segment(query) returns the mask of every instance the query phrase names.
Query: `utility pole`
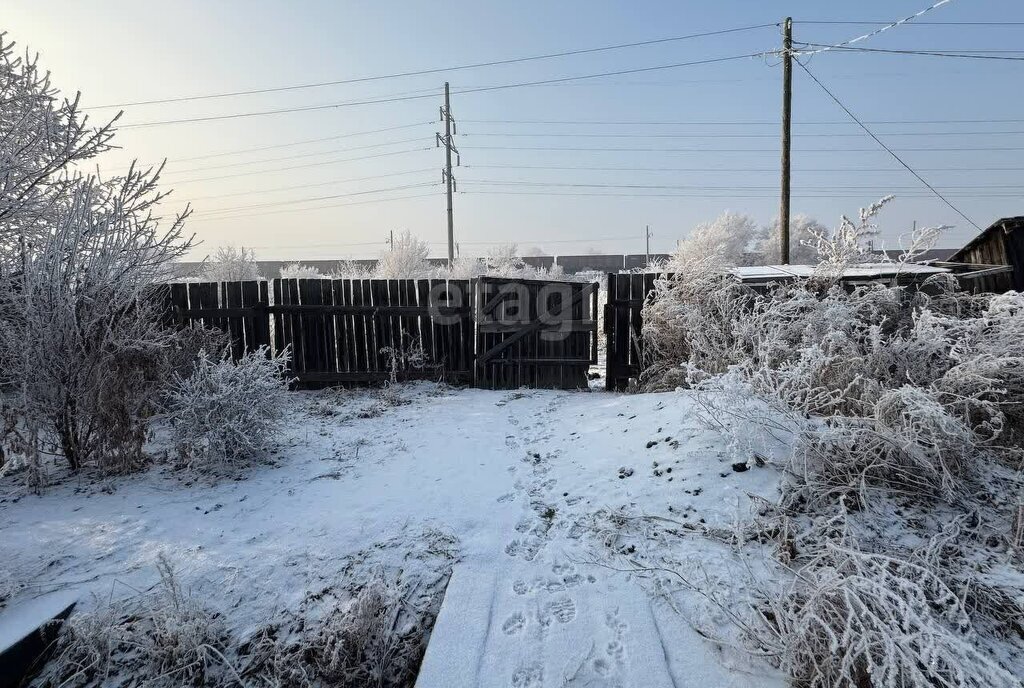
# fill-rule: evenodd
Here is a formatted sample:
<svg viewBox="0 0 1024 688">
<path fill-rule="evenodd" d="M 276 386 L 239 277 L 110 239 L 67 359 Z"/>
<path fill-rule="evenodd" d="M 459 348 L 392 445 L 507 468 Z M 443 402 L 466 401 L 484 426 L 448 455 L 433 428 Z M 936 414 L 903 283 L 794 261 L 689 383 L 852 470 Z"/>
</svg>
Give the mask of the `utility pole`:
<svg viewBox="0 0 1024 688">
<path fill-rule="evenodd" d="M 394 231 L 390 229 L 390 236 L 388 242 L 390 247 L 390 251 L 394 252 Z"/>
<path fill-rule="evenodd" d="M 457 189 L 455 179 L 452 173 L 452 152 L 456 154 L 456 166 L 460 165 L 460 158 L 459 153 L 452 140 L 452 135 L 457 133 L 455 122 L 452 116 L 450 105 L 449 83 L 445 81 L 444 90 L 444 105 L 440 108 L 441 120 L 445 125 L 445 133 L 443 139 L 440 133 L 436 135 L 437 147 L 445 147 L 445 156 L 446 160 L 445 167 L 442 173 L 442 179 L 446 186 L 447 204 L 448 252 L 449 268 L 454 263 L 455 255 L 453 213 L 453 190 Z"/>
<path fill-rule="evenodd" d="M 787 17 L 784 22 L 784 36 L 782 56 L 783 72 L 783 98 L 782 121 L 780 220 L 780 263 L 785 265 L 790 263 L 790 181 L 791 115 L 792 89 L 792 17 Z"/>
<path fill-rule="evenodd" d="M 650 239 L 652 235 L 649 225 L 645 225 L 646 251 L 646 265 L 649 266 L 651 261 L 650 260 Z"/>
</svg>

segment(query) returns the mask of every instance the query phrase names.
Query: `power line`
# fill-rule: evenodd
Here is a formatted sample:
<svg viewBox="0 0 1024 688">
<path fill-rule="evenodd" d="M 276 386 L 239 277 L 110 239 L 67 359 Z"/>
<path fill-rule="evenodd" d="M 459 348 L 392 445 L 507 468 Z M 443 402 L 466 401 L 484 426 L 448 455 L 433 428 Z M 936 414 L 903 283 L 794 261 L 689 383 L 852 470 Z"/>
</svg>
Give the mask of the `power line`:
<svg viewBox="0 0 1024 688">
<path fill-rule="evenodd" d="M 606 188 L 675 190 L 705 190 L 726 191 L 773 190 L 776 186 L 757 185 L 753 186 L 747 185 L 710 186 L 702 185 L 666 185 L 560 182 L 515 180 L 467 179 L 466 183 L 509 186 L 561 187 L 574 188 Z M 894 189 L 913 190 L 920 187 L 895 187 L 885 184 L 876 184 L 863 186 L 839 185 L 816 187 L 805 186 L 801 188 L 807 191 L 832 191 L 838 189 L 873 190 L 884 189 Z M 1011 184 L 995 185 L 988 184 L 984 185 L 959 185 L 947 188 L 960 191 L 967 190 L 1000 189 L 1024 189 L 1024 184 Z"/>
<path fill-rule="evenodd" d="M 215 200 L 228 197 L 252 195 L 259 195 L 278 192 L 326 186 L 337 184 L 371 180 L 429 172 L 434 171 L 434 167 L 352 178 L 313 183 L 309 183 L 270 189 L 249 190 L 198 197 L 189 197 L 189 202 L 195 202 L 203 200 Z"/>
<path fill-rule="evenodd" d="M 424 136 L 399 140 L 352 147 L 342 148 L 269 158 L 254 160 L 241 161 L 216 165 L 170 171 L 168 174 L 181 174 L 257 164 L 276 162 L 348 152 L 371 149 L 423 141 Z"/>
<path fill-rule="evenodd" d="M 388 97 L 356 101 L 346 101 L 338 103 L 226 114 L 168 120 L 163 120 L 124 125 L 119 128 L 131 128 L 227 120 L 241 118 L 323 110 L 365 105 L 393 103 L 436 97 L 435 93 L 430 94 Z M 750 53 L 748 54 L 706 59 L 647 67 L 563 77 L 529 82 L 522 82 L 464 89 L 454 92 L 454 95 L 478 93 L 548 84 L 563 83 L 573 81 L 647 72 L 718 63 L 743 59 L 762 57 L 765 53 Z"/>
<path fill-rule="evenodd" d="M 583 192 L 514 191 L 504 190 L 473 189 L 460 191 L 460 194 L 517 195 L 544 196 L 618 197 L 638 199 L 649 198 L 676 198 L 721 199 L 774 199 L 778 196 L 774 194 L 737 194 L 733 193 L 714 195 L 706 192 L 692 193 L 622 193 L 605 191 Z M 794 193 L 792 198 L 817 199 L 864 199 L 864 193 L 811 193 Z M 964 194 L 965 198 L 1019 198 L 1019 194 Z M 929 198 L 932 194 L 920 193 L 900 194 L 906 198 Z"/>
<path fill-rule="evenodd" d="M 779 153 L 776 148 L 751 149 L 731 148 L 660 148 L 608 147 L 562 147 L 540 146 L 474 146 L 462 146 L 462 150 L 505 150 L 528 151 L 625 152 L 673 153 L 677 152 L 700 153 L 705 152 L 728 153 Z M 1024 147 L 1015 147 L 999 146 L 997 147 L 934 147 L 900 148 L 905 152 L 951 152 L 998 151 L 1024 151 Z M 803 149 L 795 149 L 794 152 L 813 153 L 878 152 L 875 148 L 807 148 Z"/>
<path fill-rule="evenodd" d="M 572 170 L 620 172 L 624 171 L 643 172 L 697 172 L 702 173 L 727 172 L 731 173 L 742 172 L 778 172 L 777 168 L 717 168 L 695 167 L 684 168 L 672 167 L 634 167 L 588 166 L 508 165 L 475 164 L 463 166 L 467 169 L 509 169 L 532 170 Z M 1024 167 L 947 167 L 943 168 L 917 168 L 921 171 L 935 172 L 1024 171 Z M 793 171 L 798 172 L 903 172 L 889 168 L 845 168 L 803 168 Z"/>
<path fill-rule="evenodd" d="M 261 174 L 267 174 L 297 169 L 348 162 L 358 161 L 411 153 L 435 150 L 432 146 L 419 148 L 388 152 L 371 155 L 347 158 L 274 168 L 267 170 L 260 170 L 208 177 L 179 180 L 173 180 L 173 184 L 183 184 L 210 181 L 228 178 Z"/>
<path fill-rule="evenodd" d="M 778 125 L 778 121 L 774 120 L 678 121 L 643 121 L 611 120 L 522 120 L 500 119 L 463 119 L 464 123 L 562 125 L 609 125 L 642 126 L 734 125 L 739 126 L 764 125 Z M 1012 118 L 1010 119 L 956 119 L 934 120 L 865 120 L 869 124 L 948 124 L 969 123 L 973 124 L 990 123 L 1022 123 L 1024 119 Z M 848 125 L 853 123 L 846 120 L 834 120 L 794 122 L 794 125 Z"/>
<path fill-rule="evenodd" d="M 263 216 L 284 213 L 295 213 L 316 210 L 321 210 L 352 206 L 405 200 L 418 198 L 437 197 L 436 192 L 432 192 L 381 199 L 374 199 L 306 208 L 293 208 L 238 215 L 224 216 L 211 216 L 196 218 L 195 222 L 206 222 L 218 220 L 229 220 Z M 430 186 L 439 187 L 440 183 L 435 183 Z M 380 245 L 376 243 L 372 245 Z"/>
<path fill-rule="evenodd" d="M 948 200 L 892 150 L 887 146 L 840 101 L 800 60 L 795 61 L 832 100 L 874 140 L 908 171 L 956 213 L 980 232 L 981 228 Z"/>
<path fill-rule="evenodd" d="M 240 149 L 183 158 L 174 158 L 173 161 L 180 162 L 197 160 L 262 151 L 328 141 L 399 130 L 435 124 L 432 120 L 372 130 L 342 134 L 326 137 L 316 138 L 258 147 Z"/>
<path fill-rule="evenodd" d="M 915 21 L 907 26 L 986 26 L 1003 27 L 1024 26 L 1024 22 L 1018 21 Z M 884 25 L 891 24 L 891 20 L 866 20 L 862 21 L 842 20 L 793 20 L 797 24 L 822 25 Z"/>
<path fill-rule="evenodd" d="M 213 209 L 197 214 L 207 217 L 222 213 L 236 212 L 242 210 L 260 209 L 267 207 L 275 207 L 299 203 L 314 202 L 372 194 L 426 187 L 433 187 L 439 185 L 435 182 L 426 182 L 379 189 L 374 189 L 315 197 L 304 198 L 258 204 Z"/>
<path fill-rule="evenodd" d="M 639 133 L 580 133 L 576 132 L 562 133 L 485 132 L 462 133 L 461 136 L 471 138 L 481 136 L 516 138 L 531 137 L 578 138 L 662 138 L 671 139 L 680 138 L 684 139 L 727 138 L 777 138 L 776 134 L 749 134 L 697 133 L 682 134 L 672 133 L 643 134 Z M 1018 131 L 990 131 L 893 132 L 884 132 L 889 136 L 960 136 L 983 135 L 1011 135 L 1024 134 L 1024 130 Z M 794 134 L 794 137 L 815 138 L 859 138 L 864 135 L 860 133 L 820 133 Z"/>
<path fill-rule="evenodd" d="M 256 89 L 130 102 L 97 106 L 88 109 L 104 109 L 144 105 L 161 104 L 270 93 L 374 81 L 449 72 L 579 55 L 654 45 L 753 30 L 775 26 L 773 22 L 657 39 L 523 57 L 458 65 L 444 68 L 434 68 L 339 80 Z"/>
<path fill-rule="evenodd" d="M 855 44 L 912 21 L 921 16 L 943 5 L 948 4 L 952 0 L 940 0 L 927 7 L 907 17 L 893 21 L 885 25 L 861 35 L 833 45 L 828 45 L 816 50 L 797 54 L 813 54 L 825 52 Z"/>
<path fill-rule="evenodd" d="M 911 55 L 985 60 L 1012 61 L 1024 61 L 1024 57 L 1014 57 L 1005 55 L 1000 53 L 1019 53 L 1024 51 L 1009 51 L 989 52 L 994 54 L 974 54 L 982 51 L 969 52 L 910 50 L 852 47 L 837 47 L 834 49 L 844 52 L 856 52 Z M 818 51 L 797 53 L 802 55 L 813 54 Z M 812 43 L 801 43 L 801 45 L 816 46 Z"/>
</svg>

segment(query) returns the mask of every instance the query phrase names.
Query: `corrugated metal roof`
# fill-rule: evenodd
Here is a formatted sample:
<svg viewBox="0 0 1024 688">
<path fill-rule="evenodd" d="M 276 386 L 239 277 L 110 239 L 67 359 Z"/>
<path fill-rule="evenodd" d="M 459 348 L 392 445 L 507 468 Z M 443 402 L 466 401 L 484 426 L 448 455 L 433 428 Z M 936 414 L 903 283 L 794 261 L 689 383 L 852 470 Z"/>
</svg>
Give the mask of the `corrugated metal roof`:
<svg viewBox="0 0 1024 688">
<path fill-rule="evenodd" d="M 947 269 L 928 265 L 914 264 L 900 264 L 899 263 L 868 263 L 852 266 L 843 271 L 842 279 L 856 280 L 861 279 L 882 279 L 908 275 L 923 276 L 951 272 Z M 813 276 L 816 266 L 808 265 L 769 265 L 765 266 L 748 266 L 733 268 L 731 272 L 744 282 L 759 282 L 782 281 L 793 279 L 806 278 Z"/>
</svg>

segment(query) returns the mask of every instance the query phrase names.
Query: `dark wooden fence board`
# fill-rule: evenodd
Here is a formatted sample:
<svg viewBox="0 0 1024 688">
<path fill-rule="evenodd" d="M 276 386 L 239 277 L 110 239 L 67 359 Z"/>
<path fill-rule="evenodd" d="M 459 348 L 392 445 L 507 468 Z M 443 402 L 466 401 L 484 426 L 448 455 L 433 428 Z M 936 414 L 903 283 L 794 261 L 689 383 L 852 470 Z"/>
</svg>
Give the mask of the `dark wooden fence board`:
<svg viewBox="0 0 1024 688">
<path fill-rule="evenodd" d="M 197 325 L 224 330 L 231 338 L 230 351 L 234 360 L 265 345 L 272 353 L 290 349 L 289 374 L 305 385 L 381 381 L 391 376 L 391 350 L 399 351 L 396 373 L 400 378 L 442 376 L 454 382 L 473 382 L 498 389 L 525 386 L 574 388 L 586 386 L 586 373 L 596 351 L 594 285 L 513 279 L 514 290 L 500 295 L 505 280 L 335 280 L 279 279 L 271 281 L 171 284 L 156 290 L 166 324 Z M 404 360 L 413 347 L 422 347 L 428 366 L 414 368 Z M 481 369 L 474 369 L 480 346 L 498 351 Z M 544 312 L 562 310 L 564 322 L 540 322 Z M 491 310 L 478 328 L 477 311 L 485 305 Z M 554 286 L 547 305 L 538 302 Z M 565 330 L 556 337 L 548 337 L 557 327 Z"/>
<path fill-rule="evenodd" d="M 587 374 L 594 349 L 591 338 L 596 336 L 596 314 L 593 310 L 595 284 L 538 281 L 482 277 L 477 280 L 475 300 L 477 329 L 476 346 L 476 385 L 491 388 L 541 387 L 570 389 L 587 387 Z"/>
<path fill-rule="evenodd" d="M 642 369 L 642 308 L 647 297 L 654 289 L 655 281 L 667 275 L 655 273 L 608 273 L 608 295 L 604 316 L 604 331 L 606 339 L 606 387 L 609 391 L 627 389 L 630 379 L 636 379 Z"/>
</svg>

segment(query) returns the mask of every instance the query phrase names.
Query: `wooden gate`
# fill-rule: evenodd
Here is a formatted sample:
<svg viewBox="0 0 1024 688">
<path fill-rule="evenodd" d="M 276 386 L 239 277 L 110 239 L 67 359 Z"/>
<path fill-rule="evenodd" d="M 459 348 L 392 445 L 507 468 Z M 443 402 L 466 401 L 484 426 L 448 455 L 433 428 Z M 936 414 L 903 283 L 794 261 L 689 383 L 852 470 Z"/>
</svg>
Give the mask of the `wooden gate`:
<svg viewBox="0 0 1024 688">
<path fill-rule="evenodd" d="M 597 284 L 485 277 L 475 279 L 475 315 L 477 328 L 475 382 L 478 387 L 504 389 L 521 387 L 575 389 L 588 387 L 588 368 L 597 362 Z"/>
<path fill-rule="evenodd" d="M 606 338 L 606 389 L 610 391 L 627 389 L 630 378 L 637 379 L 642 369 L 642 308 L 647 297 L 654 289 L 655 280 L 666 275 L 651 273 L 609 273 L 607 297 L 604 313 L 604 331 Z"/>
</svg>

